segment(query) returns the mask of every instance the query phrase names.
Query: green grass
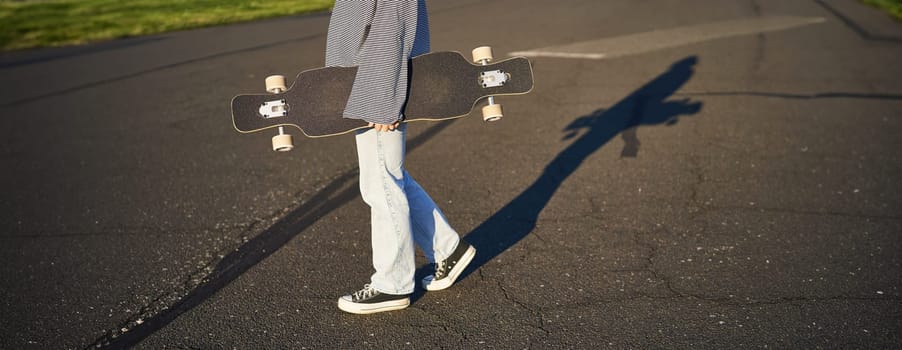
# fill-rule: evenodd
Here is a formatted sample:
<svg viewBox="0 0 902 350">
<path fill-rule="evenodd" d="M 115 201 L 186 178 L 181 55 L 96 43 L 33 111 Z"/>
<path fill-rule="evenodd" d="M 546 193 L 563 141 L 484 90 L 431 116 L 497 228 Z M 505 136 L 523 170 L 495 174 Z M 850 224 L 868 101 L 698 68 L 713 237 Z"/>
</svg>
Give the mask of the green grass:
<svg viewBox="0 0 902 350">
<path fill-rule="evenodd" d="M 902 0 L 862 0 L 864 3 L 881 8 L 885 10 L 898 20 L 902 21 Z"/>
<path fill-rule="evenodd" d="M 151 34 L 273 17 L 329 10 L 335 0 L 112 0 L 0 0 L 0 50 L 6 51 L 40 47 L 72 45 L 118 38 Z"/>
</svg>

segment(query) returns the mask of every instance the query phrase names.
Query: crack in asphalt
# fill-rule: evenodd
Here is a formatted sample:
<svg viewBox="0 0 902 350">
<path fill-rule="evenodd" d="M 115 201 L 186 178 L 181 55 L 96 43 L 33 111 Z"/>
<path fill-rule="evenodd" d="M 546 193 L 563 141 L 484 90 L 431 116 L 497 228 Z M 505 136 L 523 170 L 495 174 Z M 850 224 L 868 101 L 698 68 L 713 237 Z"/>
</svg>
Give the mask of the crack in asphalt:
<svg viewBox="0 0 902 350">
<path fill-rule="evenodd" d="M 676 96 L 699 97 L 736 96 L 765 97 L 770 98 L 797 99 L 805 100 L 814 99 L 830 99 L 837 98 L 860 99 L 895 100 L 902 100 L 902 94 L 882 93 L 841 92 L 824 92 L 802 93 L 780 92 L 756 91 L 692 91 L 690 92 L 678 92 L 674 94 Z"/>
<path fill-rule="evenodd" d="M 660 229 L 650 232 L 636 232 L 633 237 L 634 244 L 648 250 L 644 256 L 645 264 L 637 268 L 617 270 L 608 270 L 612 272 L 630 272 L 649 273 L 654 279 L 662 281 L 665 288 L 670 295 L 666 296 L 641 295 L 634 297 L 603 300 L 599 302 L 606 303 L 644 299 L 667 300 L 690 299 L 701 300 L 727 306 L 750 306 L 815 303 L 835 301 L 866 301 L 882 302 L 902 300 L 900 296 L 867 297 L 843 295 L 837 295 L 825 297 L 809 296 L 793 296 L 765 299 L 756 299 L 736 300 L 735 298 L 712 295 L 681 290 L 675 286 L 673 281 L 674 277 L 656 269 L 654 261 L 658 256 L 660 247 L 647 238 L 658 236 L 662 233 L 673 234 L 668 225 L 660 225 Z M 831 216 L 848 217 L 865 219 L 898 220 L 902 218 L 893 216 L 859 214 L 835 212 L 817 212 L 782 208 L 742 207 L 715 206 L 699 198 L 699 189 L 706 183 L 705 170 L 697 156 L 689 156 L 689 170 L 695 181 L 689 185 L 690 190 L 689 205 L 699 209 L 690 215 L 689 221 L 705 223 L 701 217 L 713 211 L 722 210 L 764 211 L 781 212 L 803 215 Z M 702 225 L 699 234 L 704 234 L 708 226 Z"/>
<path fill-rule="evenodd" d="M 785 213 L 790 214 L 816 216 L 839 217 L 875 220 L 889 220 L 898 221 L 902 220 L 902 217 L 887 215 L 872 215 L 860 213 L 830 212 L 832 211 L 813 211 L 788 208 L 768 207 L 763 207 L 757 206 L 753 207 L 737 206 L 723 206 L 709 205 L 706 211 L 729 210 L 763 212 Z"/>
<path fill-rule="evenodd" d="M 83 90 L 113 83 L 154 73 L 186 65 L 247 52 L 252 52 L 264 49 L 298 42 L 302 42 L 323 37 L 325 34 L 314 34 L 273 42 L 267 43 L 235 50 L 220 52 L 204 56 L 184 60 L 155 67 L 152 67 L 134 72 L 108 78 L 85 83 L 79 85 L 45 93 L 37 96 L 31 96 L 10 101 L 6 101 L 0 102 L 0 107 L 20 106 L 21 105 L 39 101 L 49 98 L 64 95 Z"/>
<path fill-rule="evenodd" d="M 902 38 L 879 35 L 874 35 L 860 25 L 854 20 L 844 14 L 833 6 L 831 6 L 822 0 L 814 0 L 814 2 L 818 4 L 839 19 L 845 26 L 853 31 L 860 36 L 863 40 L 880 42 L 892 44 L 902 44 Z"/>
<path fill-rule="evenodd" d="M 66 232 L 53 229 L 49 229 L 45 231 L 24 231 L 8 234 L 0 235 L 0 240 L 11 238 L 51 238 L 74 237 L 105 236 L 135 236 L 139 235 L 144 236 L 148 235 L 169 236 L 174 236 L 195 235 L 199 232 L 208 232 L 225 231 L 237 229 L 245 229 L 249 224 L 244 224 L 224 225 L 218 224 L 214 227 L 209 227 L 179 228 L 174 230 L 160 227 L 148 227 L 136 226 L 109 228 L 101 228 L 95 231 L 83 230 L 70 231 Z M 59 232 L 61 233 L 40 233 L 47 231 Z"/>
<path fill-rule="evenodd" d="M 526 322 L 521 322 L 521 324 L 543 331 L 546 335 L 552 333 L 545 328 L 545 324 L 544 315 L 541 311 L 537 311 L 532 308 L 530 304 L 520 301 L 512 296 L 510 294 L 504 286 L 500 279 L 496 280 L 496 284 L 506 300 L 513 303 L 532 314 L 537 318 L 537 324 L 534 324 Z M 536 308 L 541 309 L 541 306 Z"/>
<path fill-rule="evenodd" d="M 547 308 L 560 310 L 592 306 L 601 304 L 605 305 L 642 300 L 663 300 L 667 301 L 690 300 L 695 300 L 707 302 L 723 306 L 736 307 L 784 305 L 797 307 L 806 304 L 826 302 L 844 302 L 848 301 L 871 302 L 893 302 L 902 301 L 902 297 L 889 297 L 881 298 L 838 296 L 825 297 L 807 296 L 795 296 L 743 301 L 732 298 L 700 295 L 698 294 L 684 294 L 686 295 L 663 296 L 640 295 L 618 298 L 600 298 L 595 301 L 579 302 L 570 303 L 547 307 Z"/>
</svg>

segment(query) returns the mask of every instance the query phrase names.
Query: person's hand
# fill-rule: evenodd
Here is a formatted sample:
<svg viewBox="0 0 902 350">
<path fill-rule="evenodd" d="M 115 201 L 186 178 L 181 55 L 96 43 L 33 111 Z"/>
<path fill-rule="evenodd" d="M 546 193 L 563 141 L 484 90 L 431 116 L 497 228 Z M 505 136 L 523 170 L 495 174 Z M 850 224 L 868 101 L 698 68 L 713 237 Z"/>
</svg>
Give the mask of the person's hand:
<svg viewBox="0 0 902 350">
<path fill-rule="evenodd" d="M 374 127 L 376 130 L 381 132 L 385 131 L 385 132 L 394 130 L 399 126 L 400 122 L 396 122 L 392 124 L 379 124 L 370 122 L 369 125 L 370 127 Z"/>
</svg>

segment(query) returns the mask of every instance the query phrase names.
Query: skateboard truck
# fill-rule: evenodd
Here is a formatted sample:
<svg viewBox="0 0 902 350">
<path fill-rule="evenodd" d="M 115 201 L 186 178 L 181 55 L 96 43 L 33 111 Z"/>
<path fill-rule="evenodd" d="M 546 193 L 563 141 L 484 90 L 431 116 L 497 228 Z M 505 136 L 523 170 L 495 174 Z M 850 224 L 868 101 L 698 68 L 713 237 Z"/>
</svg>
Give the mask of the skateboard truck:
<svg viewBox="0 0 902 350">
<path fill-rule="evenodd" d="M 289 109 L 289 106 L 284 99 L 278 100 L 264 102 L 259 109 L 260 115 L 267 119 L 271 118 L 282 117 L 286 116 Z"/>
<path fill-rule="evenodd" d="M 507 81 L 510 77 L 510 75 L 501 70 L 496 70 L 492 71 L 488 71 L 480 73 L 479 81 L 480 85 L 484 88 L 495 87 L 503 86 Z"/>
<path fill-rule="evenodd" d="M 265 118 L 286 117 L 289 106 L 283 98 L 279 100 L 269 101 L 262 104 L 258 112 Z M 285 152 L 292 150 L 294 148 L 292 135 L 288 134 L 284 132 L 284 127 L 278 126 L 278 135 L 272 137 L 272 145 L 274 151 Z M 265 79 L 266 90 L 271 93 L 278 94 L 287 91 L 284 76 L 280 75 L 272 75 Z"/>
<path fill-rule="evenodd" d="M 484 88 L 502 86 L 510 77 L 510 75 L 500 70 L 488 71 L 480 73 L 479 81 L 480 85 Z M 500 120 L 503 116 L 502 106 L 495 103 L 494 96 L 489 96 L 487 100 L 488 104 L 482 108 L 482 112 L 484 121 L 495 121 Z M 476 47 L 472 52 L 473 62 L 484 66 L 489 64 L 493 59 L 493 55 L 492 48 L 488 46 Z"/>
</svg>

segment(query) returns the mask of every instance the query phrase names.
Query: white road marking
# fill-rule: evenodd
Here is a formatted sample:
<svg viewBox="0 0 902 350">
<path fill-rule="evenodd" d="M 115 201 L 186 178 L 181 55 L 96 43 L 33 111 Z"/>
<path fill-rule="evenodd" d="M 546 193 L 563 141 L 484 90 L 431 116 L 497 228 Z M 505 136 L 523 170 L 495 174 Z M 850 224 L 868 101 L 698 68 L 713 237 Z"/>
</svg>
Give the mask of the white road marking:
<svg viewBox="0 0 902 350">
<path fill-rule="evenodd" d="M 643 53 L 723 38 L 784 30 L 801 26 L 825 22 L 824 18 L 814 17 L 768 16 L 753 18 L 710 23 L 662 30 L 658 30 L 616 37 L 593 40 L 558 46 L 553 46 L 509 53 L 510 56 L 547 57 L 591 59 L 602 59 L 618 57 Z"/>
</svg>

